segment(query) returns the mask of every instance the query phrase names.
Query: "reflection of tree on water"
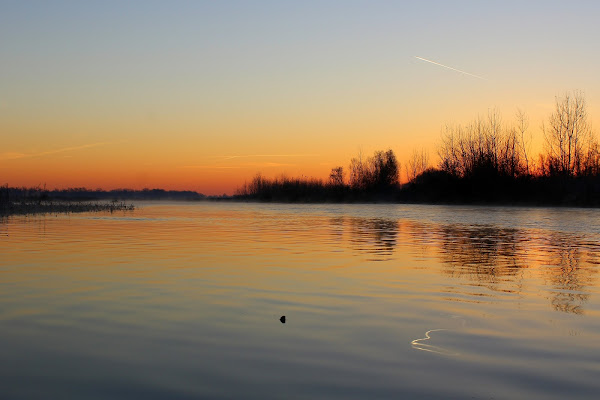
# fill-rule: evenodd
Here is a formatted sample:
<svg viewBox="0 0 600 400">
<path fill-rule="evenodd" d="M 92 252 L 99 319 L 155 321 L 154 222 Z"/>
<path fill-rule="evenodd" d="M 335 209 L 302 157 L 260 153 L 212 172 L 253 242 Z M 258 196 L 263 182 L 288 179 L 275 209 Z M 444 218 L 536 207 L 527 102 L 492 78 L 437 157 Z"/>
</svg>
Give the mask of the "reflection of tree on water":
<svg viewBox="0 0 600 400">
<path fill-rule="evenodd" d="M 399 228 L 397 220 L 378 218 L 347 218 L 337 218 L 332 221 L 333 225 L 347 226 L 350 234 L 349 240 L 352 247 L 360 252 L 370 255 L 372 261 L 383 261 L 388 259 L 393 255 L 397 242 Z"/>
<path fill-rule="evenodd" d="M 407 221 L 402 223 L 403 229 L 406 233 L 402 238 L 402 243 L 410 243 L 409 247 L 413 253 L 418 258 L 427 257 L 433 249 L 437 248 L 438 242 L 438 236 L 436 233 L 437 225 L 419 223 L 412 221 Z"/>
<path fill-rule="evenodd" d="M 591 249 L 583 243 L 578 242 L 576 238 L 570 238 L 564 235 L 554 234 L 548 240 L 547 252 L 548 256 L 548 264 L 544 269 L 544 276 L 551 281 L 554 290 L 551 293 L 551 303 L 554 308 L 559 311 L 581 314 L 583 310 L 583 306 L 590 296 L 585 291 L 587 287 L 593 284 L 592 274 L 596 271 L 590 266 L 594 253 L 600 249 Z"/>
<path fill-rule="evenodd" d="M 439 257 L 442 265 L 441 271 L 444 275 L 474 282 L 476 286 L 496 292 L 523 293 L 523 286 L 532 279 L 525 276 L 525 271 L 530 271 L 528 276 L 538 276 L 547 280 L 551 288 L 547 291 L 552 307 L 558 311 L 581 314 L 589 297 L 588 288 L 593 285 L 594 266 L 600 265 L 600 244 L 586 242 L 580 237 L 559 232 L 514 229 L 497 227 L 492 225 L 480 226 L 453 224 L 425 224 L 402 221 L 403 238 L 399 239 L 401 221 L 381 218 L 358 218 L 338 217 L 331 220 L 333 228 L 332 237 L 337 241 L 342 240 L 346 235 L 351 247 L 375 261 L 389 260 L 395 252 L 400 240 L 408 245 L 411 250 L 424 255 Z M 448 287 L 448 291 L 469 296 L 492 296 L 488 291 L 473 292 L 473 285 L 465 286 Z"/>
<path fill-rule="evenodd" d="M 521 251 L 519 244 L 523 242 L 522 232 L 512 229 L 503 229 L 491 226 L 482 226 L 468 227 L 456 225 L 445 225 L 438 230 L 441 242 L 439 246 L 441 260 L 445 267 L 442 272 L 454 277 L 467 277 L 492 290 L 498 291 L 519 292 L 522 279 L 520 272 L 525 265 L 520 259 L 519 255 Z M 512 282 L 511 288 L 506 286 Z"/>
<path fill-rule="evenodd" d="M 449 276 L 470 279 L 491 290 L 515 293 L 519 293 L 523 284 L 523 271 L 537 259 L 536 263 L 543 262 L 540 271 L 551 283 L 550 299 L 554 310 L 578 314 L 583 312 L 583 306 L 590 296 L 584 290 L 593 284 L 592 275 L 596 271 L 591 267 L 596 262 L 594 256 L 598 250 L 597 245 L 584 244 L 580 239 L 560 233 L 556 233 L 541 237 L 532 238 L 527 231 L 500 228 L 488 226 L 468 227 L 456 225 L 448 225 L 438 228 L 440 257 L 445 266 L 441 271 Z"/>
</svg>

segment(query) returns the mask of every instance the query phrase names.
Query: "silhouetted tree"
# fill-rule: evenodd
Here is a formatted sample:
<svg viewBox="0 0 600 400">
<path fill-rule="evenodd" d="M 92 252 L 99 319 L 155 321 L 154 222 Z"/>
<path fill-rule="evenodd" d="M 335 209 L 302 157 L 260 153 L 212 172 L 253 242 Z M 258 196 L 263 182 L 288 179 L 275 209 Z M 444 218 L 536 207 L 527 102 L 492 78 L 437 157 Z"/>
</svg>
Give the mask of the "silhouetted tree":
<svg viewBox="0 0 600 400">
<path fill-rule="evenodd" d="M 438 152 L 440 159 L 439 168 L 457 177 L 474 178 L 488 178 L 501 176 L 516 177 L 525 173 L 526 169 L 523 160 L 523 150 L 525 146 L 520 140 L 517 128 L 507 128 L 502 125 L 501 117 L 497 111 L 491 111 L 486 120 L 479 118 L 467 126 L 446 126 Z"/>
<path fill-rule="evenodd" d="M 414 180 L 417 176 L 423 173 L 428 167 L 428 153 L 424 149 L 418 150 L 415 149 L 412 154 L 407 164 L 407 170 L 406 175 L 409 182 Z"/>
<path fill-rule="evenodd" d="M 369 159 L 369 169 L 371 181 L 371 186 L 377 188 L 387 188 L 392 187 L 398 184 L 398 179 L 400 166 L 393 151 L 388 149 L 385 153 L 382 151 L 376 151 L 373 157 Z"/>
<path fill-rule="evenodd" d="M 555 103 L 555 109 L 548 119 L 548 125 L 543 124 L 543 129 L 547 151 L 546 163 L 548 164 L 548 170 L 551 175 L 563 175 L 572 176 L 581 174 L 585 168 L 585 159 L 590 145 L 593 141 L 591 128 L 588 122 L 585 98 L 581 92 L 576 91 L 572 94 L 567 93 L 561 98 L 557 97 Z"/>
<path fill-rule="evenodd" d="M 352 158 L 350 165 L 350 186 L 355 189 L 368 191 L 385 190 L 397 185 L 400 168 L 400 166 L 393 151 L 388 149 L 386 152 L 380 151 L 376 151 L 373 156 L 369 158 L 366 162 L 363 162 L 360 153 L 358 158 Z"/>
<path fill-rule="evenodd" d="M 344 174 L 343 167 L 339 166 L 339 167 L 332 168 L 331 172 L 329 177 L 331 185 L 336 186 L 343 186 L 344 184 Z"/>
<path fill-rule="evenodd" d="M 591 136 L 591 142 L 588 146 L 587 153 L 585 157 L 584 168 L 582 172 L 586 175 L 591 176 L 600 176 L 600 145 L 595 137 Z"/>
<path fill-rule="evenodd" d="M 349 169 L 350 173 L 349 182 L 350 186 L 354 189 L 360 190 L 361 189 L 365 189 L 364 185 L 366 180 L 365 178 L 366 172 L 366 167 L 362 159 L 362 152 L 359 152 L 358 158 L 352 158 L 350 162 Z"/>
<path fill-rule="evenodd" d="M 531 134 L 526 134 L 529 127 L 529 119 L 527 115 L 523 110 L 517 109 L 516 116 L 516 128 L 518 132 L 519 138 L 518 142 L 520 147 L 523 159 L 525 163 L 525 172 L 528 176 L 531 172 L 530 170 L 529 151 L 530 147 L 532 138 Z"/>
</svg>

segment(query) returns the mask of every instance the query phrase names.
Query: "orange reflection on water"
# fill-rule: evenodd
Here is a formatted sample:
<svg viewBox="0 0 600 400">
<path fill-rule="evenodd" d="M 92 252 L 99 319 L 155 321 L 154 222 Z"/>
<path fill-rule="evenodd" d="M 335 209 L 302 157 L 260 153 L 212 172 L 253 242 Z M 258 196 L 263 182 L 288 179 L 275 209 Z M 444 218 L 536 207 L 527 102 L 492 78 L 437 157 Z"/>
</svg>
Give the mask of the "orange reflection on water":
<svg viewBox="0 0 600 400">
<path fill-rule="evenodd" d="M 184 293 L 193 288 L 192 282 L 208 280 L 228 288 L 251 287 L 268 292 L 281 285 L 281 280 L 293 279 L 297 291 L 352 276 L 387 285 L 395 281 L 441 282 L 450 300 L 479 302 L 501 294 L 532 295 L 540 288 L 556 310 L 581 314 L 589 297 L 588 289 L 596 284 L 597 244 L 586 242 L 580 237 L 556 232 L 454 224 L 437 224 L 378 217 L 303 215 L 295 218 L 265 209 L 246 210 L 237 206 L 227 207 L 216 204 L 201 207 L 170 205 L 155 206 L 142 204 L 137 211 L 111 216 L 98 215 L 16 218 L 3 224 L 12 241 L 20 246 L 3 252 L 3 280 L 15 284 L 27 281 L 32 291 L 47 290 L 91 292 L 107 283 L 124 283 L 139 288 L 165 286 Z M 357 286 L 335 288 L 353 295 L 369 288 Z M 289 278 L 290 271 L 300 275 Z"/>
<path fill-rule="evenodd" d="M 204 398 L 223 389 L 223 379 L 258 381 L 272 385 L 274 381 L 295 384 L 299 368 L 305 378 L 324 386 L 356 388 L 357 381 L 365 394 L 385 388 L 385 393 L 418 393 L 433 385 L 436 391 L 465 397 L 464 375 L 488 382 L 503 398 L 521 397 L 523 377 L 539 379 L 538 398 L 546 398 L 548 377 L 572 391 L 583 386 L 593 393 L 595 379 L 572 380 L 593 375 L 596 360 L 588 356 L 598 345 L 597 313 L 600 295 L 597 285 L 598 247 L 593 233 L 564 230 L 517 221 L 538 211 L 544 217 L 553 210 L 522 211 L 506 210 L 480 224 L 487 209 L 380 205 L 297 205 L 225 203 L 140 203 L 133 212 L 12 217 L 0 222 L 0 318 L 6 358 L 14 374 L 31 379 L 40 364 L 64 360 L 54 371 L 61 380 L 73 384 L 73 371 L 84 371 L 91 376 L 108 376 L 112 382 L 127 377 L 132 386 L 146 389 L 158 381 L 173 393 L 181 389 Z M 562 367 L 547 360 L 566 362 L 573 372 L 564 376 Z M 19 362 L 29 353 L 33 361 Z M 115 365 L 124 365 L 128 368 L 115 371 Z M 280 316 L 286 315 L 286 325 L 280 323 Z M 36 388 L 48 384 L 37 380 Z M 340 377 L 333 384 L 329 376 Z"/>
</svg>

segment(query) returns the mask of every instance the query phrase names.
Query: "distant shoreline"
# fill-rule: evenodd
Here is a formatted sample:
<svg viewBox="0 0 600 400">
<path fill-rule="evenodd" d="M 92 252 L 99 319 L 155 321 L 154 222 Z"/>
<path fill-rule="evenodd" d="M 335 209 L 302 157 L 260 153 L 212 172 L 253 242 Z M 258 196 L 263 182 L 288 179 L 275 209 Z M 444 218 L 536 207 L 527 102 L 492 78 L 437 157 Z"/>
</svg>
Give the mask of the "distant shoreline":
<svg viewBox="0 0 600 400">
<path fill-rule="evenodd" d="M 0 217 L 4 217 L 20 215 L 55 214 L 64 214 L 88 212 L 105 212 L 130 211 L 135 209 L 134 204 L 127 204 L 123 202 L 113 202 L 109 203 L 101 202 L 58 201 L 46 201 L 36 202 L 26 201 L 24 202 L 11 202 L 7 204 L 2 204 L 0 211 Z"/>
<path fill-rule="evenodd" d="M 277 179 L 255 178 L 246 189 L 231 197 L 231 200 L 246 201 L 293 203 L 381 203 L 404 204 L 461 205 L 566 207 L 600 208 L 600 176 L 560 177 L 548 177 L 526 176 L 514 178 L 508 177 L 489 176 L 468 178 L 456 177 L 440 170 L 428 169 L 408 184 L 393 184 L 378 187 L 356 188 L 346 184 L 333 184 L 315 180 L 306 180 L 290 178 Z"/>
<path fill-rule="evenodd" d="M 205 201 L 222 202 L 247 203 L 266 204 L 304 204 L 327 205 L 350 205 L 354 204 L 361 205 L 372 205 L 376 204 L 389 205 L 421 205 L 444 206 L 510 207 L 538 207 L 543 208 L 547 207 L 568 208 L 600 208 L 600 204 L 583 204 L 563 202 L 549 202 L 533 201 L 529 202 L 523 201 L 506 201 L 508 202 L 492 201 L 487 202 L 481 201 L 418 201 L 414 200 L 410 201 L 372 200 L 344 200 L 340 201 L 322 200 L 267 200 L 240 198 L 233 196 L 228 197 L 208 197 Z"/>
<path fill-rule="evenodd" d="M 51 191 L 39 188 L 13 188 L 5 186 L 0 188 L 0 217 L 19 215 L 54 214 L 63 214 L 87 212 L 104 212 L 129 211 L 135 208 L 133 204 L 126 204 L 124 199 L 117 198 L 113 193 L 102 191 L 91 191 L 84 189 L 55 190 Z"/>
<path fill-rule="evenodd" d="M 439 170 L 429 169 L 407 184 L 395 184 L 365 188 L 354 188 L 349 185 L 326 183 L 318 180 L 291 178 L 277 179 L 255 178 L 247 190 L 231 195 L 208 196 L 192 191 L 169 191 L 161 189 L 145 189 L 141 190 L 121 189 L 108 191 L 79 188 L 56 190 L 47 190 L 39 188 L 22 188 L 0 187 L 0 217 L 16 215 L 128 211 L 136 209 L 131 201 L 170 201 L 193 202 L 199 201 L 253 203 L 310 204 L 397 204 L 465 206 L 554 207 L 600 208 L 600 176 L 564 177 L 536 177 L 530 176 L 506 179 L 488 176 L 484 179 L 458 178 Z"/>
</svg>

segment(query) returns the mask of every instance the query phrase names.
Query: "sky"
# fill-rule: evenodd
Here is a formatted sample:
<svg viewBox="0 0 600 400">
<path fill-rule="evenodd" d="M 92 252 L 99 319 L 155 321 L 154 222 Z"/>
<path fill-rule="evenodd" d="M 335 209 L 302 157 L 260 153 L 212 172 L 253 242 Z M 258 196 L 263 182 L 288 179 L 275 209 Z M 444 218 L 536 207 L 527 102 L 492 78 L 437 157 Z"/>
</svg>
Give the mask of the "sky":
<svg viewBox="0 0 600 400">
<path fill-rule="evenodd" d="M 448 124 L 465 124 L 496 109 L 510 125 L 518 107 L 528 113 L 535 153 L 544 143 L 540 124 L 549 117 L 556 97 L 577 89 L 584 93 L 593 126 L 600 126 L 600 1 L 299 1 L 0 1 L 0 184 L 57 188 L 71 187 L 194 190 L 207 194 L 229 194 L 259 172 L 266 176 L 301 176 L 327 178 L 332 167 L 349 165 L 350 158 L 392 148 L 403 165 L 415 149 L 426 149 L 434 165 L 442 128 Z"/>
</svg>

